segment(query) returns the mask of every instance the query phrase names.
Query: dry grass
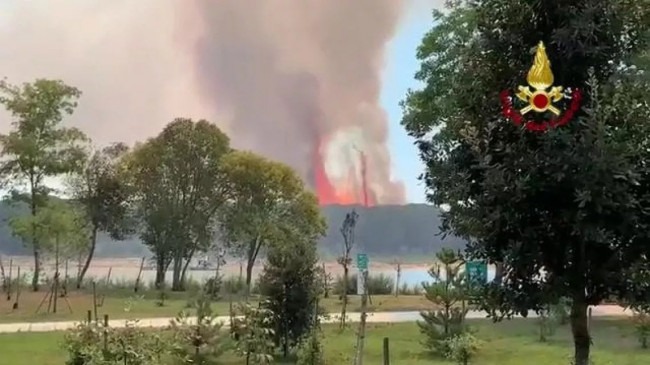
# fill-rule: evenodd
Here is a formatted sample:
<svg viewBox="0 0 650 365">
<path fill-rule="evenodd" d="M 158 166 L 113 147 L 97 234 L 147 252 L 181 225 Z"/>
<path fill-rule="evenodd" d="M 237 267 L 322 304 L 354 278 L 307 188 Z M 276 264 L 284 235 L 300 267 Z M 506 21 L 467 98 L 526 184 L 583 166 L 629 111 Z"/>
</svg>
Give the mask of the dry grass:
<svg viewBox="0 0 650 365">
<path fill-rule="evenodd" d="M 48 302 L 46 301 L 37 314 L 37 309 L 47 293 L 43 292 L 25 292 L 21 293 L 18 310 L 12 310 L 13 301 L 6 301 L 4 297 L 0 299 L 0 323 L 81 320 L 86 319 L 87 311 L 93 309 L 93 295 L 83 292 L 71 292 L 66 299 L 60 297 L 57 304 L 57 313 L 48 312 Z M 192 293 L 169 293 L 164 306 L 157 305 L 159 293 L 149 291 L 137 297 L 131 292 L 114 291 L 106 295 L 102 306 L 98 308 L 98 316 L 102 318 L 105 313 L 112 319 L 148 318 L 161 317 L 173 317 L 180 311 L 188 307 L 194 297 Z M 372 296 L 368 311 L 411 311 L 431 308 L 431 304 L 421 295 L 395 297 L 388 295 Z M 321 300 L 321 305 L 329 313 L 340 313 L 341 302 L 336 296 Z M 220 315 L 228 315 L 230 306 L 230 302 L 226 300 L 213 302 L 213 310 Z M 348 312 L 359 311 L 361 305 L 359 296 L 349 296 Z"/>
</svg>

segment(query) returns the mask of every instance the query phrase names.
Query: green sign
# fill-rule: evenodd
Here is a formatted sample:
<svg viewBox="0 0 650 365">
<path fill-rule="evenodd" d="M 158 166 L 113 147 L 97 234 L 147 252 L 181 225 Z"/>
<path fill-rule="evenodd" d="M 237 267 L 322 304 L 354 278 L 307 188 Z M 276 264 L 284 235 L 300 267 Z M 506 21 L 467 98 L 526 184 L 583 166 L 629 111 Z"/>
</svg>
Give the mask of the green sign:
<svg viewBox="0 0 650 365">
<path fill-rule="evenodd" d="M 357 254 L 357 268 L 362 271 L 367 271 L 368 269 L 368 258 L 367 254 L 362 253 L 358 253 L 360 254 Z"/>
<path fill-rule="evenodd" d="M 466 264 L 466 270 L 468 277 L 468 281 L 470 286 L 479 285 L 483 285 L 487 283 L 487 279 L 488 269 L 486 261 L 468 261 Z"/>
</svg>

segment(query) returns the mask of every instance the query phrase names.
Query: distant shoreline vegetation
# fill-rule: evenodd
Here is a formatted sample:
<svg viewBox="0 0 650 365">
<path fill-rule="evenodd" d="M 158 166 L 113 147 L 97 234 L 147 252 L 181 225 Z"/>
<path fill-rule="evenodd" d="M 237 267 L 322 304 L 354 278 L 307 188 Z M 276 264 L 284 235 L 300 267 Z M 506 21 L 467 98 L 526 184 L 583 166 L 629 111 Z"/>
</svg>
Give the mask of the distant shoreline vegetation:
<svg viewBox="0 0 650 365">
<path fill-rule="evenodd" d="M 440 217 L 438 208 L 425 204 L 379 206 L 371 208 L 333 205 L 322 207 L 322 211 L 328 222 L 328 231 L 317 247 L 323 261 L 334 260 L 341 252 L 341 238 L 339 227 L 345 216 L 352 208 L 356 209 L 360 217 L 356 232 L 357 249 L 370 255 L 372 260 L 378 262 L 390 262 L 397 258 L 406 263 L 416 263 L 431 262 L 434 258 L 434 254 L 444 247 L 455 249 L 463 249 L 466 243 L 458 237 L 447 237 L 443 240 L 439 235 Z M 150 253 L 137 237 L 118 242 L 99 234 L 96 258 L 126 258 L 149 257 Z M 4 202 L 0 204 L 0 254 L 7 256 L 31 255 L 31 251 L 25 248 L 18 238 L 13 237 L 7 223 L 9 218 L 25 213 L 25 207 L 12 206 Z"/>
</svg>

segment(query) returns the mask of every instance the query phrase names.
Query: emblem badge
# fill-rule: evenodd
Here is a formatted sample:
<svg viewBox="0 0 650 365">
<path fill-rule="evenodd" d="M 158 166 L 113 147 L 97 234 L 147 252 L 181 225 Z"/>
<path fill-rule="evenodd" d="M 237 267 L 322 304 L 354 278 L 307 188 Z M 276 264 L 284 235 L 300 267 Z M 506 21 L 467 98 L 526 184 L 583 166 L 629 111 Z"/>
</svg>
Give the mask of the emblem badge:
<svg viewBox="0 0 650 365">
<path fill-rule="evenodd" d="M 504 116 L 513 121 L 516 126 L 524 125 L 526 129 L 534 131 L 542 131 L 564 125 L 569 122 L 580 107 L 581 95 L 579 89 L 565 90 L 563 86 L 554 86 L 554 77 L 544 44 L 540 42 L 537 47 L 533 64 L 528 73 L 527 78 L 528 86 L 519 86 L 515 97 L 526 105 L 517 111 L 514 107 L 512 98 L 507 90 L 501 93 L 501 100 Z M 570 99 L 569 107 L 563 114 L 560 105 L 563 99 Z M 526 120 L 523 116 L 528 114 L 536 114 L 539 116 L 534 120 Z M 552 118 L 547 120 L 543 118 L 548 115 Z M 569 92 L 568 96 L 565 91 Z"/>
</svg>

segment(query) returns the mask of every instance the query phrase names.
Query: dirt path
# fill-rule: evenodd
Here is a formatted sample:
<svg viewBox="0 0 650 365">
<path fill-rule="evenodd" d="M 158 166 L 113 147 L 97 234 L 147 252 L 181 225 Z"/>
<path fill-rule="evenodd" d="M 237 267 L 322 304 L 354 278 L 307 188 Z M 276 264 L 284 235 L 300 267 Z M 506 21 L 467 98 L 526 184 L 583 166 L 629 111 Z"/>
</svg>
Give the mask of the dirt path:
<svg viewBox="0 0 650 365">
<path fill-rule="evenodd" d="M 67 330 L 75 327 L 80 322 L 66 321 L 64 322 L 17 323 L 0 324 L 0 333 L 33 332 L 46 332 Z M 384 323 L 413 322 L 420 319 L 419 312 L 377 312 L 368 314 L 368 322 L 373 323 Z M 633 313 L 617 305 L 600 305 L 592 308 L 592 316 L 603 317 L 629 316 Z M 158 318 L 142 319 L 137 322 L 137 326 L 144 327 L 162 328 L 168 326 L 172 318 L 168 317 L 166 318 Z M 478 311 L 469 311 L 467 318 L 475 319 L 485 318 L 486 313 Z M 118 328 L 126 325 L 127 321 L 123 319 L 109 321 L 109 326 Z M 323 318 L 323 323 L 336 323 L 340 317 L 336 314 L 331 314 L 327 318 Z M 350 322 L 358 322 L 360 317 L 360 313 L 349 313 L 348 317 Z M 217 319 L 227 324 L 229 320 L 229 316 L 221 316 Z M 532 313 L 529 317 L 536 317 Z"/>
</svg>

